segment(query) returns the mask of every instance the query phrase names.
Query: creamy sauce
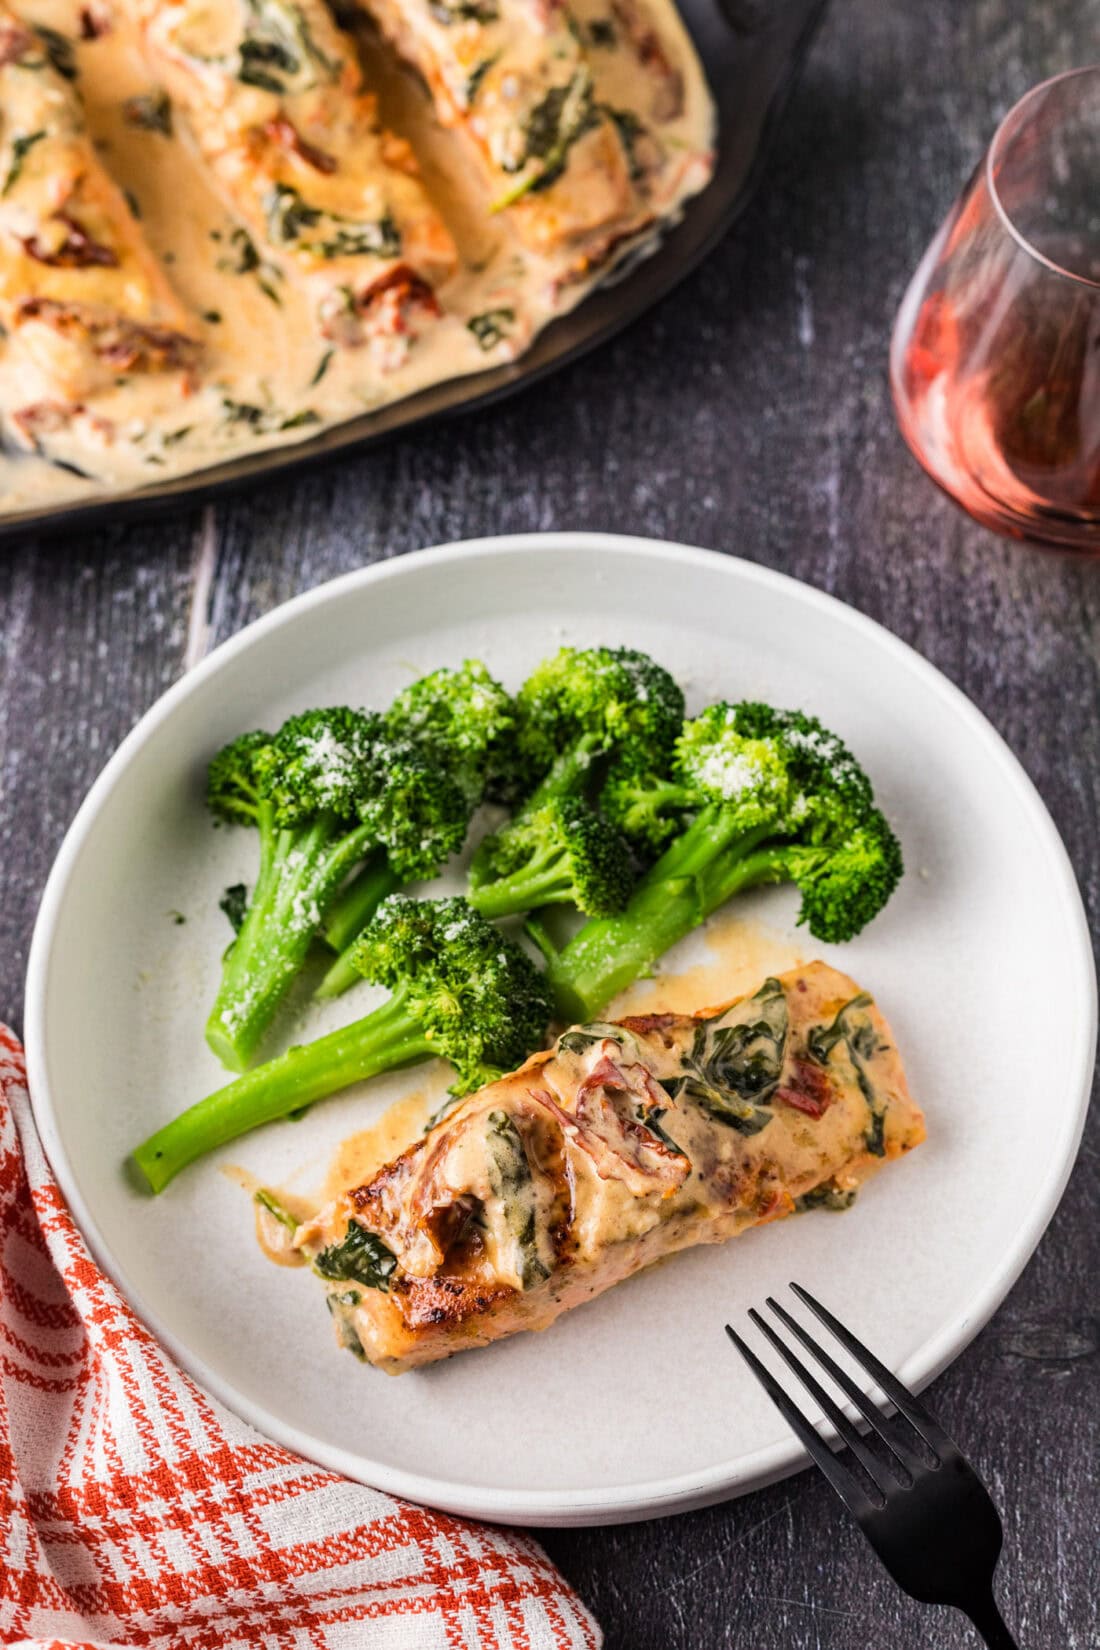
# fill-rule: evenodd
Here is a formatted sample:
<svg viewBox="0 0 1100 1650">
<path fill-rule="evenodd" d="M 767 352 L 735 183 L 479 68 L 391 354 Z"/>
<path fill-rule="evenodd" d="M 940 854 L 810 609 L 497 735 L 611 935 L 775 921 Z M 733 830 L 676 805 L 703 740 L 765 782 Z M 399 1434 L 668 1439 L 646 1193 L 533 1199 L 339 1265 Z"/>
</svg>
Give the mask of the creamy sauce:
<svg viewBox="0 0 1100 1650">
<path fill-rule="evenodd" d="M 312 1218 L 316 1212 L 317 1200 L 285 1189 L 267 1186 L 249 1171 L 236 1164 L 223 1164 L 220 1173 L 248 1194 L 253 1203 L 255 1235 L 264 1256 L 275 1264 L 293 1268 L 305 1264 L 305 1258 L 293 1242 L 294 1230 L 278 1218 L 257 1196 L 261 1193 L 270 1193 L 281 1207 L 300 1224 Z"/>
<path fill-rule="evenodd" d="M 440 1097 L 417 1091 L 400 1099 L 390 1106 L 374 1124 L 354 1133 L 341 1142 L 334 1154 L 326 1175 L 320 1202 L 327 1202 L 373 1177 L 381 1168 L 422 1137 L 428 1118 L 440 1102 Z"/>
<path fill-rule="evenodd" d="M 395 365 L 368 349 L 336 347 L 321 335 L 306 282 L 264 279 L 264 270 L 234 270 L 234 217 L 216 191 L 179 117 L 169 133 L 136 127 L 125 116 L 126 101 L 156 93 L 156 86 L 123 5 L 110 9 L 108 30 L 96 39 L 81 39 L 81 0 L 19 0 L 15 8 L 26 21 L 56 29 L 72 41 L 77 88 L 98 155 L 140 216 L 140 227 L 176 294 L 196 319 L 204 356 L 197 379 L 178 372 L 129 373 L 88 399 L 88 417 L 43 440 L 41 455 L 15 451 L 10 415 L 21 407 L 57 396 L 13 345 L 0 345 L 1 513 L 93 497 L 104 489 L 138 488 L 267 447 L 289 444 L 441 381 L 516 359 L 550 320 L 575 306 L 608 272 L 608 265 L 586 281 L 569 278 L 567 251 L 539 255 L 521 240 L 509 211 L 490 213 L 485 188 L 462 134 L 439 124 L 425 91 L 368 29 L 361 30 L 368 84 L 378 93 L 384 124 L 413 143 L 427 189 L 458 244 L 459 269 L 437 292 L 444 313 Z M 651 199 L 660 224 L 676 221 L 687 198 L 705 185 L 712 167 L 713 107 L 702 71 L 671 0 L 649 0 L 662 43 L 684 76 L 683 110 L 659 129 L 668 163 Z M 603 49 L 591 57 L 597 98 L 621 110 L 644 104 L 634 60 L 621 49 Z M 606 0 L 578 0 L 572 9 L 583 28 L 606 15 Z M 498 332 L 477 337 L 467 322 L 491 312 L 510 317 Z M 653 243 L 653 229 L 615 251 L 616 260 Z M 77 465 L 82 477 L 58 465 Z"/>
<path fill-rule="evenodd" d="M 744 920 L 729 912 L 721 912 L 709 919 L 701 932 L 710 955 L 704 962 L 678 972 L 659 972 L 651 979 L 637 982 L 612 1001 L 604 1016 L 613 1021 L 629 1015 L 665 1012 L 696 1013 L 724 1003 L 757 987 L 762 979 L 800 967 L 805 961 L 804 953 L 788 940 L 760 923 Z"/>
</svg>

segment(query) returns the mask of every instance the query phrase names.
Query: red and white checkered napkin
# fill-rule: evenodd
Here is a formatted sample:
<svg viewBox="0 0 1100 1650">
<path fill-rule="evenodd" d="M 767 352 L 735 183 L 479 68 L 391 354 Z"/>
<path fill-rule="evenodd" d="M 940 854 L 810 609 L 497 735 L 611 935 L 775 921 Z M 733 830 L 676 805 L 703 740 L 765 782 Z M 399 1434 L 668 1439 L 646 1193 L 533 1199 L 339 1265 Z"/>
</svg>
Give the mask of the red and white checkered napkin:
<svg viewBox="0 0 1100 1650">
<path fill-rule="evenodd" d="M 173 1364 L 91 1259 L 51 1176 L 31 1119 L 21 1047 L 0 1027 L 0 1644 L 5 1650 L 95 1646 L 148 1646 L 174 1650 L 235 1650 L 246 1645 L 291 1650 L 596 1650 L 602 1640 L 590 1616 L 534 1542 L 420 1509 L 324 1472 L 266 1441 L 207 1397 Z"/>
</svg>

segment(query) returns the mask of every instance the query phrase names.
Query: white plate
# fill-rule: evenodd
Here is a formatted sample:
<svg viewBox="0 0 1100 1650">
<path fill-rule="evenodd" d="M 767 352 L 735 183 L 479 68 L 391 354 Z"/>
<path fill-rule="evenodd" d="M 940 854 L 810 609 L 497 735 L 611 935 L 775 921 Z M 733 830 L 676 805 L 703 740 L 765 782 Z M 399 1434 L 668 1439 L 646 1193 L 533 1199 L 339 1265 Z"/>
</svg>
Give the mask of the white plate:
<svg viewBox="0 0 1100 1650">
<path fill-rule="evenodd" d="M 370 567 L 302 596 L 227 643 L 161 699 L 130 735 L 91 791 L 62 847 L 41 907 L 30 960 L 26 1028 L 36 1116 L 55 1172 L 93 1252 L 177 1359 L 208 1389 L 270 1437 L 353 1478 L 459 1513 L 536 1524 L 610 1522 L 683 1509 L 744 1491 L 801 1465 L 803 1455 L 725 1342 L 722 1323 L 794 1276 L 836 1308 L 915 1387 L 927 1382 L 970 1340 L 1013 1283 L 1056 1207 L 1080 1138 L 1095 1044 L 1095 981 L 1081 900 L 1055 827 L 1021 768 L 986 721 L 943 677 L 887 632 L 819 592 L 733 558 L 648 541 L 560 534 L 453 545 Z M 802 943 L 871 987 L 892 1021 L 930 1131 L 927 1145 L 874 1180 L 849 1215 L 800 1218 L 677 1258 L 566 1317 L 548 1335 L 528 1335 L 393 1381 L 336 1350 L 316 1279 L 269 1266 L 253 1243 L 248 1201 L 211 1160 L 187 1172 L 156 1201 L 130 1190 L 120 1165 L 134 1142 L 223 1079 L 201 1034 L 226 930 L 215 897 L 250 868 L 248 833 L 212 830 L 201 801 L 203 764 L 222 739 L 316 702 L 382 703 L 413 674 L 476 654 L 513 687 L 534 661 L 563 642 L 631 644 L 650 650 L 684 680 L 693 710 L 713 697 L 758 696 L 811 709 L 853 744 L 903 840 L 909 873 L 886 912 L 847 948 Z M 275 1125 L 223 1154 L 274 1184 L 303 1164 L 316 1173 L 331 1148 L 410 1084 L 408 1074 L 318 1106 L 304 1123 Z M 795 896 L 779 889 L 757 896 L 757 908 L 778 931 L 792 932 Z"/>
</svg>

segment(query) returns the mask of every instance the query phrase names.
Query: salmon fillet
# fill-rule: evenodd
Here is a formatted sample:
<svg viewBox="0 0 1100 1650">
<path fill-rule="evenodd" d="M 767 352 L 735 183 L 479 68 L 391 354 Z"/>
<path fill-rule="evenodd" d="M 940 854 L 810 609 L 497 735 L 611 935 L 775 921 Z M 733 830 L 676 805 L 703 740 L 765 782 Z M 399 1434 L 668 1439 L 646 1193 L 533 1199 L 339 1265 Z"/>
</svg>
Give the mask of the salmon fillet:
<svg viewBox="0 0 1100 1650">
<path fill-rule="evenodd" d="M 662 1014 L 573 1027 L 516 1072 L 468 1097 L 403 1154 L 299 1228 L 294 1241 L 324 1279 L 340 1341 L 395 1374 L 525 1330 L 546 1329 L 557 1317 L 662 1257 L 699 1243 L 715 1243 L 808 1206 L 844 1207 L 871 1172 L 922 1142 L 925 1132 L 888 1025 L 869 995 L 843 974 L 819 962 L 764 982 L 753 995 L 693 1016 Z"/>
<path fill-rule="evenodd" d="M 410 145 L 383 128 L 351 41 L 318 0 L 125 0 L 139 24 L 148 64 L 187 121 L 193 139 L 226 203 L 246 227 L 260 262 L 312 293 L 320 331 L 339 346 L 371 345 L 385 367 L 399 365 L 411 341 L 440 317 L 436 289 L 456 270 L 457 254 L 450 232 L 425 192 Z"/>
<path fill-rule="evenodd" d="M 596 266 L 617 245 L 653 221 L 654 213 L 645 195 L 646 159 L 656 154 L 655 140 L 637 119 L 606 108 L 600 101 L 578 23 L 562 0 L 362 0 L 365 7 L 393 46 L 425 79 L 442 123 L 464 134 L 483 173 L 489 207 L 508 211 L 524 243 L 542 255 L 567 249 L 583 270 Z"/>
<path fill-rule="evenodd" d="M 0 4 L 0 322 L 17 358 L 7 370 L 20 371 L 18 360 L 33 368 L 27 382 L 38 385 L 50 399 L 33 402 L 13 416 L 18 429 L 32 446 L 40 433 L 84 414 L 80 402 L 124 374 L 181 371 L 186 377 L 197 364 L 200 348 L 197 323 L 177 297 L 155 259 L 122 192 L 104 170 L 86 130 L 79 97 L 52 64 L 44 39 Z"/>
</svg>

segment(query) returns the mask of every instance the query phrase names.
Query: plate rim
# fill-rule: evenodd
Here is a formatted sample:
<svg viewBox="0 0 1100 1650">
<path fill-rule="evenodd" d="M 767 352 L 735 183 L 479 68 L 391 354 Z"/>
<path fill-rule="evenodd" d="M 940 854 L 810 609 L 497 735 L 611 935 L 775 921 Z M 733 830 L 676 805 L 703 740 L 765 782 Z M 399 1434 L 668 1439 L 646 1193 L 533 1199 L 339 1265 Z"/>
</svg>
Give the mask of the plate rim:
<svg viewBox="0 0 1100 1650">
<path fill-rule="evenodd" d="M 304 1433 L 238 1392 L 162 1323 L 156 1308 L 128 1285 L 78 1188 L 62 1143 L 48 1076 L 46 990 L 52 942 L 66 893 L 98 814 L 123 772 L 183 701 L 259 640 L 361 587 L 410 574 L 429 564 L 438 568 L 541 551 L 589 554 L 593 558 L 642 555 L 667 565 L 723 570 L 726 576 L 810 603 L 893 654 L 968 725 L 998 763 L 1049 857 L 1064 912 L 1067 943 L 1077 954 L 1077 1039 L 1071 1062 L 1071 1097 L 1047 1176 L 1014 1241 L 967 1305 L 898 1367 L 900 1378 L 919 1391 L 965 1349 L 1001 1303 L 1029 1261 L 1057 1208 L 1076 1159 L 1090 1097 L 1097 1035 L 1097 981 L 1088 923 L 1077 879 L 1057 826 L 1022 763 L 983 712 L 939 669 L 881 623 L 818 587 L 743 557 L 657 538 L 572 530 L 488 536 L 428 547 L 352 570 L 290 598 L 228 638 L 157 698 L 121 742 L 89 789 L 62 841 L 48 877 L 32 933 L 25 994 L 24 1035 L 32 1111 L 47 1158 L 78 1229 L 96 1261 L 164 1349 L 205 1391 L 264 1436 L 323 1467 L 396 1496 L 454 1514 L 499 1522 L 556 1527 L 629 1522 L 698 1508 L 762 1486 L 805 1466 L 809 1457 L 794 1437 L 675 1477 L 574 1492 L 478 1487 L 376 1463 Z"/>
</svg>

